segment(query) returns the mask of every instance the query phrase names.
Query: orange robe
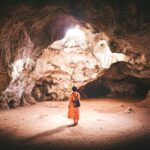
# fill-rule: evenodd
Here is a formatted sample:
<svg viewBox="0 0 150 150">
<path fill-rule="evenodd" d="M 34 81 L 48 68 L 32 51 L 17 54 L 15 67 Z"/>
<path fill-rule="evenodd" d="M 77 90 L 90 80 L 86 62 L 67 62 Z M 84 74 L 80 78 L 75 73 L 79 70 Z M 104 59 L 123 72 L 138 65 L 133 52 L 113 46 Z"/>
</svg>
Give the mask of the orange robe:
<svg viewBox="0 0 150 150">
<path fill-rule="evenodd" d="M 76 93 L 72 93 L 70 97 L 70 99 L 68 107 L 69 109 L 68 108 L 68 113 L 67 117 L 70 119 L 74 119 L 72 120 L 76 119 L 74 120 L 79 120 L 79 107 L 75 107 L 73 106 L 73 102 L 75 99 L 77 95 L 80 102 L 80 95 L 77 91 Z"/>
</svg>

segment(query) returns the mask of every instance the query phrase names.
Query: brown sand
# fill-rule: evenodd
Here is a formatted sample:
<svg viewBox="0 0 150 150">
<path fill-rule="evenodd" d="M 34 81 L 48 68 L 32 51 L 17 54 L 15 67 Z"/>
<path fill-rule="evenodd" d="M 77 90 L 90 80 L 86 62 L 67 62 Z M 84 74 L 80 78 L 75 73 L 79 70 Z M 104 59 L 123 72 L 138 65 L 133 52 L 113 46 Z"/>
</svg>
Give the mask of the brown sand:
<svg viewBox="0 0 150 150">
<path fill-rule="evenodd" d="M 131 100 L 111 99 L 98 99 L 82 100 L 80 110 L 80 118 L 79 125 L 74 127 L 68 127 L 67 125 L 71 124 L 72 120 L 67 120 L 67 108 L 68 102 L 48 102 L 38 103 L 35 105 L 23 107 L 18 108 L 0 112 L 0 149 L 14 149 L 39 149 L 43 150 L 62 149 L 115 149 L 140 149 L 144 150 L 150 149 L 150 108 L 140 108 L 136 106 L 136 101 Z"/>
</svg>

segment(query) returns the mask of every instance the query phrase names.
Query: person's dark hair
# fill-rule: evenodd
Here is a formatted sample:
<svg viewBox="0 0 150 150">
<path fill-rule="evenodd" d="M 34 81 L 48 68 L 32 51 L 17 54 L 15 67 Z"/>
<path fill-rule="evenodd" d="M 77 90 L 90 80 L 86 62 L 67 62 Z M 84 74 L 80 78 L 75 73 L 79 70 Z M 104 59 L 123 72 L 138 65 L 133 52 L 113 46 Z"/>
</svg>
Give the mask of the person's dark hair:
<svg viewBox="0 0 150 150">
<path fill-rule="evenodd" d="M 77 87 L 75 86 L 73 86 L 72 89 L 73 92 L 77 92 Z"/>
</svg>

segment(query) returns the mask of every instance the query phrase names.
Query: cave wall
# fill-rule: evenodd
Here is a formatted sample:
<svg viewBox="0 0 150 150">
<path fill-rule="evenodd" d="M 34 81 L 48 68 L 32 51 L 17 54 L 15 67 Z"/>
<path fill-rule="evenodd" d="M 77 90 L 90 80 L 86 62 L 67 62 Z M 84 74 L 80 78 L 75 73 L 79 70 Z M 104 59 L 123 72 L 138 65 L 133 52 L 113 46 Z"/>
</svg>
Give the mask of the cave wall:
<svg viewBox="0 0 150 150">
<path fill-rule="evenodd" d="M 111 67 L 107 70 L 105 71 L 104 75 L 94 81 L 89 83 L 85 86 L 81 87 L 80 91 L 82 96 L 85 98 L 105 97 L 115 97 L 128 98 L 141 99 L 145 99 L 146 95 L 148 92 L 150 88 L 149 82 L 150 84 L 150 79 L 148 78 L 140 78 L 133 76 L 124 74 L 123 70 L 122 69 L 122 62 L 118 62 L 116 63 L 111 65 Z"/>
<path fill-rule="evenodd" d="M 95 53 L 99 48 L 95 47 L 99 40 L 104 40 L 109 43 L 110 49 L 113 53 L 122 53 L 129 57 L 127 63 L 119 63 L 120 69 L 125 80 L 129 76 L 139 78 L 147 90 L 149 89 L 149 83 L 148 83 L 150 76 L 150 50 L 149 39 L 150 35 L 149 20 L 149 16 L 150 12 L 148 7 L 149 1 L 135 0 L 119 1 L 121 0 L 92 0 L 94 1 L 86 0 L 74 1 L 70 0 L 44 1 L 40 0 L 36 1 L 26 0 L 28 1 L 12 0 L 1 0 L 0 19 L 1 19 L 0 26 L 0 55 L 2 59 L 0 61 L 0 83 L 1 85 L 0 92 L 4 91 L 8 87 L 16 87 L 14 92 L 20 89 L 21 84 L 22 89 L 19 95 L 21 100 L 34 97 L 39 97 L 36 99 L 47 99 L 47 94 L 49 99 L 53 99 L 53 97 L 57 97 L 55 93 L 50 94 L 46 92 L 44 95 L 39 95 L 32 92 L 40 89 L 40 93 L 43 93 L 42 88 L 46 88 L 45 91 L 47 91 L 47 83 L 51 87 L 51 83 L 58 85 L 52 81 L 48 74 L 42 75 L 37 74 L 37 68 L 40 68 L 42 65 L 38 67 L 42 59 L 46 59 L 42 57 L 47 54 L 48 49 L 50 50 L 51 45 L 56 45 L 63 39 L 68 28 L 73 27 L 77 24 L 86 32 L 88 44 L 93 43 L 87 48 L 90 52 L 93 48 Z M 112 80 L 107 80 L 103 87 L 106 91 L 101 95 L 106 95 L 106 93 L 110 92 L 116 84 Z M 117 69 L 105 68 L 102 70 L 112 73 L 112 69 L 118 75 L 118 66 Z M 129 81 L 124 81 L 124 85 L 130 86 Z M 44 62 L 48 63 L 52 58 L 49 58 Z M 57 49 L 63 50 L 63 47 L 57 47 Z M 94 86 L 99 87 L 99 85 L 94 84 Z M 108 79 L 107 74 L 104 78 Z M 34 75 L 30 72 L 36 72 Z M 91 82 L 89 79 L 86 83 Z M 26 84 L 22 84 L 24 80 Z M 116 79 L 117 82 L 121 79 Z M 80 85 L 81 86 L 85 85 L 85 83 Z M 34 99 L 30 101 L 33 103 Z M 99 74 L 100 77 L 103 74 Z M 98 90 L 96 96 L 98 96 Z M 15 79 L 17 82 L 14 83 Z M 97 67 L 95 67 L 96 72 Z"/>
<path fill-rule="evenodd" d="M 0 94 L 3 94 L 1 92 L 5 90 L 9 84 L 10 80 L 11 80 L 9 75 L 8 74 L 7 70 L 7 66 L 6 66 L 3 61 L 3 57 L 4 53 L 3 55 L 2 51 L 0 51 Z"/>
</svg>

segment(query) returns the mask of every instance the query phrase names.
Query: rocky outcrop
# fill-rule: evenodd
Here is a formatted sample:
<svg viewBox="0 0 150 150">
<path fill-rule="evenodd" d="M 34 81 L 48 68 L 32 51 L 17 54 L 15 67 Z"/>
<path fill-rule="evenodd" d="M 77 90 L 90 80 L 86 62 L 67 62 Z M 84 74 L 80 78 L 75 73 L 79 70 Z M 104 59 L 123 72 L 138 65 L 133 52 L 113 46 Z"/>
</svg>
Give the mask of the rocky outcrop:
<svg viewBox="0 0 150 150">
<path fill-rule="evenodd" d="M 48 46 L 48 48 L 43 50 L 43 53 L 35 60 L 32 59 L 28 60 L 27 59 L 15 61 L 12 66 L 12 81 L 3 94 L 6 104 L 4 105 L 12 105 L 12 102 L 15 106 L 19 106 L 31 101 L 33 103 L 29 97 L 34 97 L 34 99 L 39 101 L 48 100 L 64 100 L 68 99 L 71 89 L 73 85 L 80 87 L 96 79 L 102 75 L 106 69 L 110 67 L 112 63 L 119 61 L 128 61 L 128 57 L 123 54 L 119 53 L 112 53 L 106 40 L 101 33 L 95 35 L 88 29 L 79 26 L 75 26 L 66 34 L 64 38 L 55 42 Z M 26 99 L 25 95 L 29 95 Z M 76 33 L 69 33 L 74 32 Z"/>
<path fill-rule="evenodd" d="M 150 91 L 148 91 L 148 92 L 145 99 L 137 104 L 139 107 L 150 107 Z"/>
<path fill-rule="evenodd" d="M 116 3 L 112 1 L 111 2 L 105 1 L 87 1 L 81 0 L 81 2 L 77 1 L 76 2 L 70 1 L 61 3 L 57 2 L 47 3 L 49 4 L 41 3 L 35 6 L 31 3 L 24 3 L 13 6 L 8 16 L 2 17 L 0 25 L 0 56 L 1 74 L 0 82 L 1 84 L 6 83 L 0 90 L 3 91 L 0 100 L 0 107 L 5 108 L 11 108 L 28 104 L 33 104 L 37 101 L 52 100 L 67 100 L 72 86 L 75 85 L 79 87 L 84 96 L 89 96 L 82 89 L 92 82 L 92 87 L 97 87 L 97 93 L 99 92 L 99 88 L 104 87 L 106 91 L 103 96 L 109 95 L 134 95 L 139 89 L 139 84 L 136 83 L 137 80 L 145 87 L 144 94 L 150 87 L 148 82 L 150 77 L 149 46 L 149 39 L 150 35 L 149 28 L 149 24 L 144 24 L 144 20 L 140 17 L 147 18 L 143 13 L 139 14 L 139 10 L 142 6 L 135 2 L 124 2 L 125 10 L 118 9 L 123 5 L 120 2 Z M 133 77 L 138 79 L 131 83 L 128 77 Z M 123 17 L 125 21 L 122 23 Z M 129 21 L 132 17 L 133 21 Z"/>
</svg>

